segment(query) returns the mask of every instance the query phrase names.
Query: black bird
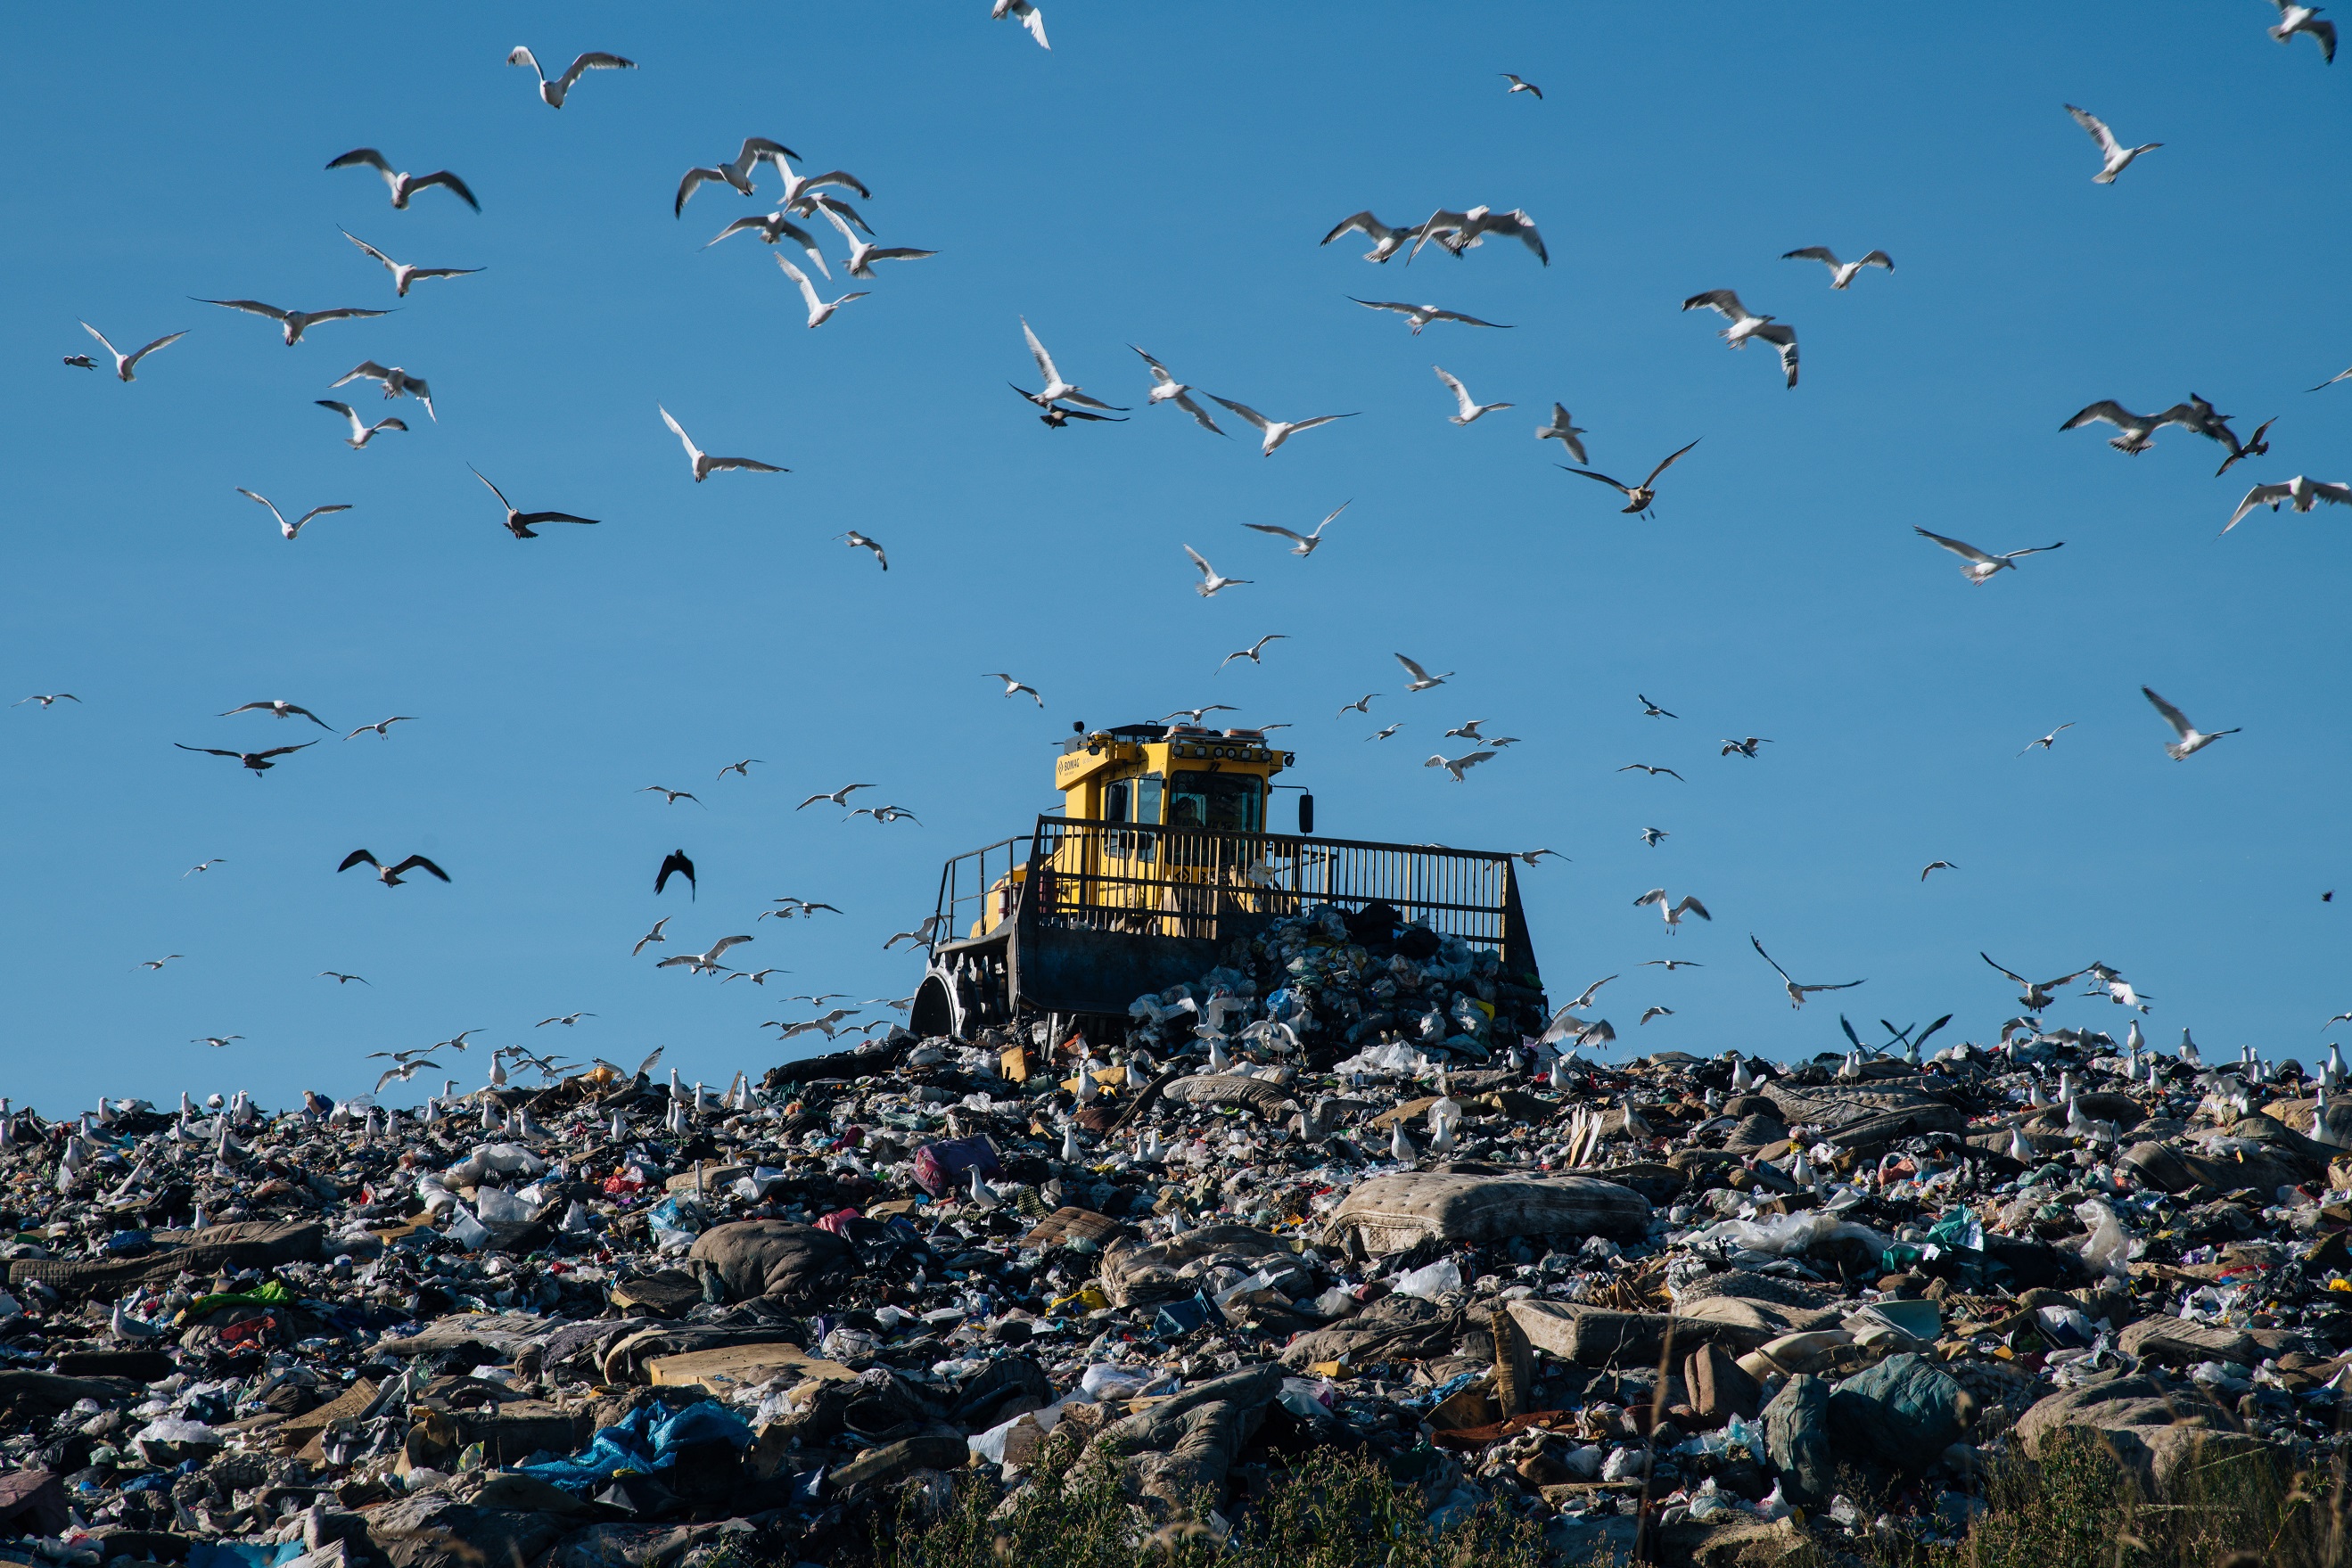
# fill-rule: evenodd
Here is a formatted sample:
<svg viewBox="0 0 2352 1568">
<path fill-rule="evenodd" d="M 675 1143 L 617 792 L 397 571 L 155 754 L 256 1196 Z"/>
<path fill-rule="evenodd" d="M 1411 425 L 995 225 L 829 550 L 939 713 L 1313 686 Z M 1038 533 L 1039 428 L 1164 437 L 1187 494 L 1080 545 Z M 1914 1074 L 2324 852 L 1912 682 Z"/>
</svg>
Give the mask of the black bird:
<svg viewBox="0 0 2352 1568">
<path fill-rule="evenodd" d="M 506 508 L 505 525 L 517 538 L 531 538 L 539 537 L 531 531 L 535 525 L 551 522 L 593 525 L 599 521 L 558 511 L 521 512 L 513 507 L 499 488 L 478 470 L 472 470 Z"/>
<path fill-rule="evenodd" d="M 375 868 L 380 881 L 388 887 L 401 884 L 404 873 L 415 869 L 421 869 L 447 883 L 451 880 L 446 873 L 430 860 L 420 854 L 413 854 L 392 866 L 386 866 L 364 848 L 352 851 L 336 868 L 339 873 L 362 862 Z"/>
<path fill-rule="evenodd" d="M 682 849 L 673 852 L 665 857 L 658 870 L 655 886 L 656 896 L 663 892 L 668 880 L 674 873 L 682 875 L 695 894 L 698 894 L 698 885 L 693 862 Z"/>
<path fill-rule="evenodd" d="M 1126 418 L 1092 413 L 1074 408 L 1066 408 L 1019 387 L 1013 383 L 1007 383 L 1025 400 L 1044 410 L 1039 421 L 1051 428 L 1063 428 L 1072 418 L 1095 422 L 1124 423 Z"/>
<path fill-rule="evenodd" d="M 216 748 L 187 747 L 181 743 L 173 743 L 178 748 L 238 759 L 241 765 L 257 775 L 276 766 L 270 759 L 319 743 L 306 742 L 299 745 L 277 747 L 249 753 Z"/>
</svg>

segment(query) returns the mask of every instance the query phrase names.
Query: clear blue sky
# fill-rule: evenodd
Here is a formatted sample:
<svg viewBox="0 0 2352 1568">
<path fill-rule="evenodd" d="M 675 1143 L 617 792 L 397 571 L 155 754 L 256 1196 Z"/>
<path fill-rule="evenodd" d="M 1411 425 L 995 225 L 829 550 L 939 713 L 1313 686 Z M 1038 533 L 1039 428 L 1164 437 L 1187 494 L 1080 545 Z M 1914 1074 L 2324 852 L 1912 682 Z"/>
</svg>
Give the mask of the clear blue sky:
<svg viewBox="0 0 2352 1568">
<path fill-rule="evenodd" d="M 5 1093 L 58 1113 L 110 1093 L 367 1089 L 365 1053 L 449 1036 L 668 1061 L 709 1081 L 779 1060 L 759 1020 L 806 1015 L 785 990 L 906 995 L 919 967 L 880 942 L 929 912 L 943 857 L 1027 828 L 1062 733 L 1217 700 L 1283 722 L 1329 834 L 1564 852 L 1524 875 L 1529 920 L 1555 997 L 1603 975 L 1622 1047 L 1803 1054 L 1839 1044 L 1837 1009 L 1988 1039 L 2015 1005 L 1978 949 L 2039 978 L 2105 959 L 2155 998 L 2151 1038 L 2313 1056 L 2324 1018 L 2348 1006 L 2347 516 L 2268 514 L 2214 537 L 2251 479 L 2352 474 L 2352 385 L 2304 392 L 2352 361 L 2336 295 L 2352 228 L 2342 197 L 2351 68 L 2268 40 L 2260 0 L 2113 9 L 1533 6 L 1046 6 L 1053 52 L 966 1 L 849 7 L 419 6 L 396 15 L 256 5 L 238 22 L 55 6 L 0 20 L 6 541 L 0 699 L 65 689 L 84 702 L 0 710 Z M 677 178 L 760 133 L 865 179 L 881 242 L 933 247 L 815 332 L 763 246 L 697 247 L 754 203 L 709 186 L 672 219 Z M 1473 202 L 1528 210 L 1549 242 L 1549 268 L 1509 242 L 1374 267 L 1321 233 L 1364 206 L 1394 224 Z M 2218 447 L 2176 429 L 2133 459 L 2059 422 L 2098 397 L 2157 410 L 2196 391 L 2273 435 L 2274 454 L 2215 479 Z M 1201 385 L 1282 416 L 1361 411 L 1265 458 L 1154 408 L 1132 342 Z M 442 417 L 344 389 L 415 427 L 353 454 L 314 399 L 363 357 L 429 377 Z M 1139 412 L 1131 423 L 1046 431 L 1013 398 L 1024 312 L 1074 380 Z M 1629 479 L 1694 436 L 1652 522 L 1625 517 L 1530 433 L 1557 398 L 1587 427 L 1594 465 Z M 677 952 L 750 931 L 768 989 L 657 973 L 628 946 L 665 914 Z M 1723 286 L 1799 329 L 1800 389 L 1679 300 Z M 638 59 L 549 111 L 503 55 L 520 42 L 553 62 L 598 47 Z M 483 214 L 432 191 L 396 213 L 373 174 L 321 166 L 355 145 L 469 181 Z M 404 308 L 283 346 L 270 325 L 189 296 Z M 58 366 L 81 317 L 126 345 L 189 328 L 130 384 Z M 1421 762 L 1468 717 L 1526 740 L 1458 785 Z M 332 867 L 353 847 L 435 856 L 457 880 L 386 889 Z M 2069 100 L 2163 148 L 2106 188 Z M 1978 589 L 1914 525 L 1999 550 L 2067 541 Z M 705 444 L 793 469 L 692 484 L 657 402 Z M 400 300 L 338 224 L 409 262 L 488 268 Z M 2177 765 L 2141 683 L 2235 736 Z M 856 779 L 921 816 L 887 828 L 794 801 Z M 604 519 L 511 540 L 468 461 L 520 502 Z M 1870 983 L 1794 1014 L 1745 938 L 1753 930 L 1801 979 Z M 1515 329 L 1408 328 L 1347 297 L 1434 301 Z M 171 745 L 252 746 L 321 739 L 261 779 Z M 1891 251 L 1846 294 L 1785 250 Z M 1433 362 L 1517 408 L 1457 429 Z M 1658 883 L 1714 911 L 1671 939 L 1633 897 Z M 1241 524 L 1307 527 L 1354 499 L 1311 561 Z M 289 545 L 239 485 L 289 509 L 352 502 Z M 317 708 L 336 732 L 219 711 L 271 696 Z M 698 861 L 705 902 L 650 891 L 672 847 Z M 1182 544 L 1253 584 L 1197 599 Z M 780 894 L 835 902 L 845 917 L 752 923 Z M 1460 674 L 1407 698 L 1392 650 Z M 2120 1009 L 2067 1000 L 2051 1021 L 2123 1028 Z M 855 526 L 888 547 L 889 573 L 831 537 Z M 1044 713 L 981 677 L 1001 668 L 1043 690 Z M 1759 761 L 1717 756 L 1718 737 L 1769 736 Z M 394 713 L 421 716 L 384 738 L 340 732 Z M 1217 660 L 1276 631 L 1262 670 Z"/>
</svg>

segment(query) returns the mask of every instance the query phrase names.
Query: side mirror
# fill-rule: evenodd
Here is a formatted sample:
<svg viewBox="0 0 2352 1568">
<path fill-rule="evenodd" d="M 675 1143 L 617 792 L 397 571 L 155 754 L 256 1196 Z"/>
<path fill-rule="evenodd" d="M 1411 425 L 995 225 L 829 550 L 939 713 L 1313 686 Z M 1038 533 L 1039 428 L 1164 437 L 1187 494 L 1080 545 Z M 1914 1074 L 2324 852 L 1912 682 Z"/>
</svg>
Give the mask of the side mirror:
<svg viewBox="0 0 2352 1568">
<path fill-rule="evenodd" d="M 1303 835 L 1312 835 L 1315 831 L 1315 800 L 1311 792 L 1302 791 L 1298 802 L 1298 831 Z"/>
</svg>

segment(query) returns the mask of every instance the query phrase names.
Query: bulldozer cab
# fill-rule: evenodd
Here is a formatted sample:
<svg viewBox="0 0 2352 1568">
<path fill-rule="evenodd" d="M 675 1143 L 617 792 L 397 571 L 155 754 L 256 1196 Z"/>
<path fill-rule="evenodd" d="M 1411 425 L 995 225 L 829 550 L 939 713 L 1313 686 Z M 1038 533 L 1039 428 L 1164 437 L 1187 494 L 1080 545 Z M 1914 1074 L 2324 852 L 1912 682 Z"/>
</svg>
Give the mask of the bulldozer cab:
<svg viewBox="0 0 2352 1568">
<path fill-rule="evenodd" d="M 1065 798 L 1062 816 L 1040 816 L 1032 832 L 951 860 L 943 871 L 926 974 L 908 1020 L 917 1034 L 970 1038 L 1032 1014 L 1122 1020 L 1134 998 L 1206 973 L 1225 945 L 1318 903 L 1349 913 L 1384 904 L 1403 918 L 1496 950 L 1518 987 L 1540 991 L 1508 856 L 1434 847 L 1371 843 L 1269 831 L 1269 804 L 1276 777 L 1297 760 L 1255 730 L 1139 723 L 1073 736 L 1055 760 L 1055 783 Z"/>
</svg>

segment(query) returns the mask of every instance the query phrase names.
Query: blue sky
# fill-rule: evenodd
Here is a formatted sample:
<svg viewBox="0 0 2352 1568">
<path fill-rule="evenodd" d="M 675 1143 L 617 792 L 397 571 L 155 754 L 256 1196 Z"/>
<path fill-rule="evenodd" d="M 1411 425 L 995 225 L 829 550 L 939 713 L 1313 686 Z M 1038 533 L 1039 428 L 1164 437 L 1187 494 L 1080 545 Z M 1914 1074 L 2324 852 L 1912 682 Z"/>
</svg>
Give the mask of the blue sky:
<svg viewBox="0 0 2352 1568">
<path fill-rule="evenodd" d="M 2150 1037 L 2310 1057 L 2347 996 L 2346 516 L 2225 518 L 2252 479 L 2347 476 L 2352 385 L 2303 392 L 2352 361 L 2352 334 L 2325 308 L 2351 235 L 2341 182 L 2350 76 L 2267 38 L 2259 2 L 2104 11 L 1999 5 L 1854 18 L 1801 7 L 1475 6 L 1047 6 L 1051 54 L 969 1 L 848 7 L 421 6 L 401 16 L 256 5 L 238 28 L 58 7 L 0 20 L 0 256 L 9 514 L 0 685 L 84 699 L 0 710 L 5 1093 L 58 1113 L 110 1092 L 364 1091 L 367 1053 L 448 1037 L 668 1061 L 711 1082 L 779 1060 L 759 1020 L 807 1015 L 783 991 L 907 995 L 919 966 L 881 940 L 928 914 L 944 857 L 1028 828 L 1062 733 L 1218 700 L 1287 729 L 1328 834 L 1564 852 L 1523 877 L 1538 950 L 1556 998 L 1620 970 L 1601 1008 L 1634 1048 L 1804 1054 L 1839 1044 L 1836 1013 L 1990 1038 L 2015 1004 L 1978 949 L 2039 978 L 2104 959 L 2154 998 Z M 708 186 L 673 220 L 677 175 L 761 134 L 865 179 L 880 242 L 932 247 L 814 332 L 766 248 L 710 235 L 768 204 Z M 1528 210 L 1549 243 L 1549 267 L 1509 242 L 1374 267 L 1323 231 L 1365 206 L 1394 224 L 1474 202 Z M 2156 410 L 2196 392 L 2273 434 L 2273 454 L 2215 479 L 2218 447 L 2177 429 L 2133 459 L 2059 422 L 2098 397 Z M 1134 342 L 1193 382 L 1282 417 L 1361 411 L 1265 458 L 1143 402 Z M 1555 399 L 1572 409 L 1598 468 L 1630 479 L 1694 436 L 1651 522 L 1627 517 L 1530 434 Z M 1131 423 L 1046 431 L 1003 388 L 1028 376 L 1024 313 L 1075 381 L 1138 412 Z M 1804 382 L 1787 392 L 1762 349 L 1730 354 L 1684 296 L 1727 286 L 1800 330 Z M 767 990 L 655 971 L 628 946 L 665 914 L 676 953 L 750 930 Z M 395 213 L 372 173 L 321 166 L 354 145 L 468 180 L 482 214 L 433 191 Z M 401 309 L 302 341 L 191 295 Z M 632 56 L 551 112 L 504 54 Z M 124 346 L 188 328 L 129 384 L 68 369 L 85 318 Z M 1467 717 L 1526 740 L 1458 785 L 1420 764 Z M 353 847 L 433 855 L 457 880 L 386 889 L 331 868 Z M 442 417 L 327 383 L 366 357 L 426 375 Z M 2162 148 L 2105 188 L 2070 101 Z M 337 225 L 407 261 L 488 269 L 399 299 Z M 2067 541 L 1978 589 L 1915 526 L 1999 550 Z M 657 402 L 706 446 L 792 467 L 692 484 Z M 2140 684 L 2235 736 L 2177 765 Z M 885 828 L 794 801 L 856 779 L 921 817 Z M 604 519 L 511 540 L 469 462 L 521 504 Z M 1796 1014 L 1745 940 L 1753 930 L 1801 979 L 1870 982 Z M 1408 328 L 1349 296 L 1433 301 L 1514 329 Z M 267 777 L 172 749 L 318 738 Z M 1846 294 L 1783 250 L 1891 251 Z M 1516 408 L 1456 429 L 1433 363 Z M 317 397 L 411 423 L 355 454 Z M 1671 939 L 1634 896 L 1659 883 L 1714 911 Z M 674 847 L 696 857 L 708 900 L 651 895 L 654 867 Z M 1311 561 L 1241 524 L 1311 525 L 1353 499 Z M 289 545 L 239 485 L 298 510 L 349 501 Z M 220 711 L 273 696 L 318 709 L 337 733 Z M 1183 544 L 1252 585 L 1196 598 Z M 843 917 L 752 923 L 782 894 L 836 903 Z M 1460 674 L 1408 698 L 1391 651 Z M 2122 1029 L 2120 1009 L 2069 999 L 2051 1020 Z M 890 549 L 889 573 L 832 537 L 854 527 Z M 981 677 L 1001 668 L 1043 690 L 1044 713 Z M 1759 760 L 1717 756 L 1718 737 L 1769 736 Z M 1263 669 L 1216 662 L 1275 631 Z M 398 712 L 419 720 L 346 743 L 341 731 Z"/>
</svg>

